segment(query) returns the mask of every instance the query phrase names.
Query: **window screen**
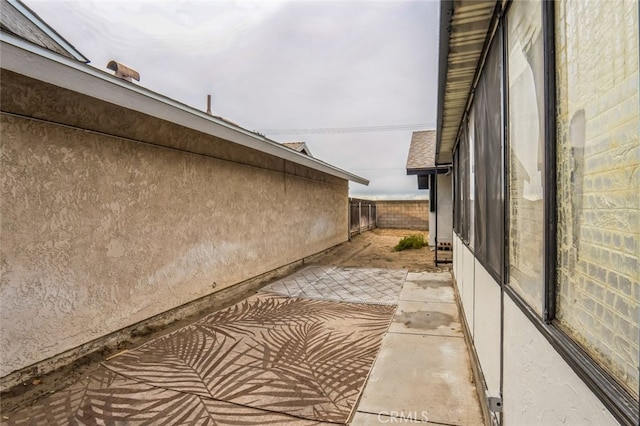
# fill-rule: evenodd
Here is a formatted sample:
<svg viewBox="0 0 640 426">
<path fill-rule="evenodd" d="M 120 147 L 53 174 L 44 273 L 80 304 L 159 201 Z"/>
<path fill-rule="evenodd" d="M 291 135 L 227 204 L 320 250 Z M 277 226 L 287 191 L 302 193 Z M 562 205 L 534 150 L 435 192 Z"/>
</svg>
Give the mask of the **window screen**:
<svg viewBox="0 0 640 426">
<path fill-rule="evenodd" d="M 460 162 L 459 158 L 460 154 L 460 150 L 456 148 L 453 155 L 453 181 L 454 189 L 453 187 L 454 196 L 453 200 L 454 204 L 453 206 L 454 222 L 454 229 L 456 233 L 460 234 L 460 228 L 461 218 L 460 209 L 461 205 L 460 176 Z"/>
<path fill-rule="evenodd" d="M 474 206 L 475 212 L 473 244 L 476 256 L 488 270 L 498 277 L 502 277 L 504 244 L 503 232 L 504 202 L 503 190 L 502 133 L 502 43 L 498 33 L 489 50 L 483 70 L 475 92 L 472 119 L 474 135 L 472 143 L 475 169 L 471 171 L 475 178 L 475 195 Z"/>
</svg>

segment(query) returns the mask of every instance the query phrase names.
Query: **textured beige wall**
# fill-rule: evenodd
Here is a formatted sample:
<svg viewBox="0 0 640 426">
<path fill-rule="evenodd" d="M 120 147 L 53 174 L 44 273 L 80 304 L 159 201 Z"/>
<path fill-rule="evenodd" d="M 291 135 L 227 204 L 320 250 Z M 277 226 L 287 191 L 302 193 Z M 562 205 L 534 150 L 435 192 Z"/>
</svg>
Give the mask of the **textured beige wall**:
<svg viewBox="0 0 640 426">
<path fill-rule="evenodd" d="M 161 121 L 107 105 L 2 72 L 2 110 L 12 112 L 1 116 L 1 279 L 0 283 L 1 359 L 0 377 L 109 333 L 267 271 L 341 243 L 347 238 L 348 185 L 345 181 Z M 41 118 L 75 125 L 85 120 L 86 128 L 103 131 L 113 128 L 113 133 L 163 145 L 182 144 L 218 157 L 189 153 L 14 115 L 35 112 Z"/>
</svg>

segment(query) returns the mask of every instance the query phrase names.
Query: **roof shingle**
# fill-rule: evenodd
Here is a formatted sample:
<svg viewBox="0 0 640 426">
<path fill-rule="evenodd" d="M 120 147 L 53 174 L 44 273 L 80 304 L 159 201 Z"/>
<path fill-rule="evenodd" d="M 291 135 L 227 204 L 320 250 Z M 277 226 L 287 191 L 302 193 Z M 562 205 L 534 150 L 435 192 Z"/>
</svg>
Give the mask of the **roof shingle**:
<svg viewBox="0 0 640 426">
<path fill-rule="evenodd" d="M 407 160 L 406 167 L 407 171 L 415 170 L 434 169 L 436 168 L 435 160 L 436 144 L 436 130 L 426 130 L 413 132 L 411 143 Z"/>
</svg>

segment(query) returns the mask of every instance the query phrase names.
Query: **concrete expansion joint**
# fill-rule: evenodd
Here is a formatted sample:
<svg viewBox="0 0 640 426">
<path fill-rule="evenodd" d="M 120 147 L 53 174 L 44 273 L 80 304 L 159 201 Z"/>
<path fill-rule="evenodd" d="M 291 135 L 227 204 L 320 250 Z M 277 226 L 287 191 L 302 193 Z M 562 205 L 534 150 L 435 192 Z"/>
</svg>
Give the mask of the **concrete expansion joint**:
<svg viewBox="0 0 640 426">
<path fill-rule="evenodd" d="M 421 418 L 410 419 L 406 417 L 401 417 L 392 415 L 393 412 L 388 412 L 384 411 L 378 413 L 369 411 L 361 410 L 357 410 L 358 413 L 373 415 L 389 419 L 388 423 L 396 423 L 391 420 L 393 419 L 397 419 L 402 421 L 409 420 L 413 423 L 418 423 L 431 424 L 443 426 L 463 426 L 457 423 L 438 422 L 438 421 L 419 419 Z"/>
<path fill-rule="evenodd" d="M 455 335 L 450 335 L 446 334 L 444 335 L 438 334 L 422 333 L 402 332 L 398 332 L 390 331 L 386 334 L 402 335 L 423 336 L 445 338 L 462 338 L 463 340 L 464 336 L 462 335 L 457 336 Z"/>
<path fill-rule="evenodd" d="M 455 423 L 449 423 L 433 421 L 429 421 L 428 423 L 445 426 L 462 426 L 462 425 Z"/>
<path fill-rule="evenodd" d="M 431 304 L 455 304 L 455 302 L 434 300 L 431 300 L 427 302 Z M 400 299 L 397 301 L 402 302 L 413 302 L 422 303 L 425 301 L 421 300 L 404 299 Z"/>
<path fill-rule="evenodd" d="M 358 413 L 373 415 L 377 416 L 380 422 L 382 422 L 382 418 L 388 419 L 387 423 L 397 423 L 393 420 L 399 420 L 402 422 L 409 420 L 413 423 L 424 423 L 426 424 L 435 422 L 432 422 L 418 418 L 415 419 L 393 415 L 395 412 L 391 411 L 371 412 L 372 411 L 357 410 Z M 445 423 L 434 423 L 440 425 L 450 425 Z M 459 426 L 453 424 L 449 426 Z"/>
</svg>

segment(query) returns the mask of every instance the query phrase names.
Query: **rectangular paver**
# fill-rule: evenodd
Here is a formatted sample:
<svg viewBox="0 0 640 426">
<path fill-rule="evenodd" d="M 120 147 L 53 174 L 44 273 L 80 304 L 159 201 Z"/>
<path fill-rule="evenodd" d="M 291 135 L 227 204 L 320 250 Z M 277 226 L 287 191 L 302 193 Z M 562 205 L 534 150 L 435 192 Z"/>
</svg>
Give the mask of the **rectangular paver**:
<svg viewBox="0 0 640 426">
<path fill-rule="evenodd" d="M 341 302 L 396 305 L 400 290 L 403 286 L 407 271 L 403 269 L 360 268 L 317 266 L 310 266 L 290 276 L 275 282 L 265 287 L 260 291 L 279 294 L 291 297 L 300 297 Z"/>
</svg>

